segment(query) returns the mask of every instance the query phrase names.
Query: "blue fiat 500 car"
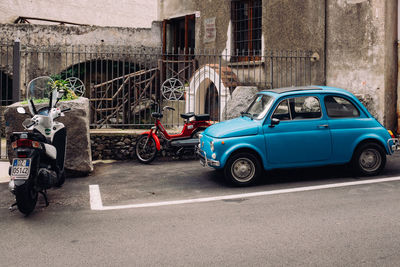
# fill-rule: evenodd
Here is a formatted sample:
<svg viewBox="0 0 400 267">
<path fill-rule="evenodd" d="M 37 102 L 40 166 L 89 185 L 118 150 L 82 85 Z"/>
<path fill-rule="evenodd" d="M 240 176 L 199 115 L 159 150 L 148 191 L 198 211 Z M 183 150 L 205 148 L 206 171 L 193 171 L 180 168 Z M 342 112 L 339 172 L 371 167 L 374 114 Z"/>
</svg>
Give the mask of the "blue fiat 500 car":
<svg viewBox="0 0 400 267">
<path fill-rule="evenodd" d="M 261 176 L 264 170 L 268 170 L 284 168 L 293 168 L 350 163 L 358 174 L 368 176 L 377 174 L 384 168 L 387 156 L 400 149 L 399 142 L 391 131 L 386 130 L 368 111 L 354 95 L 345 90 L 331 87 L 316 86 L 314 87 L 296 87 L 284 88 L 262 91 L 257 94 L 247 110 L 241 113 L 241 117 L 221 122 L 207 128 L 201 136 L 198 153 L 203 166 L 207 165 L 223 171 L 227 181 L 240 186 L 251 184 Z"/>
</svg>

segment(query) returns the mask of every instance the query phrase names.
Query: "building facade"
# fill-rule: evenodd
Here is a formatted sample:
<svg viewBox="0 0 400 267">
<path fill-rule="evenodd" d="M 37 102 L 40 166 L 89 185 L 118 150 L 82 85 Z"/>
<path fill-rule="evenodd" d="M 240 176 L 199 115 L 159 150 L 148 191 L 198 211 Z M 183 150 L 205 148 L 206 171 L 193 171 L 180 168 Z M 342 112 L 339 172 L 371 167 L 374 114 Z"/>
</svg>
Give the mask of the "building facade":
<svg viewBox="0 0 400 267">
<path fill-rule="evenodd" d="M 126 48 L 162 48 L 164 53 L 180 51 L 186 54 L 197 55 L 192 67 L 182 72 L 188 77 L 182 83 L 189 88 L 204 86 L 207 90 L 225 88 L 224 96 L 218 91 L 219 99 L 211 102 L 219 108 L 218 114 L 223 112 L 222 101 L 227 102 L 236 85 L 252 85 L 262 89 L 298 84 L 310 84 L 334 86 L 346 89 L 357 95 L 377 119 L 390 129 L 396 129 L 400 115 L 400 92 L 398 78 L 398 0 L 184 0 L 121 1 L 117 4 L 102 0 L 96 2 L 85 0 L 78 3 L 71 1 L 6 1 L 0 2 L 0 40 L 9 43 L 19 38 L 22 45 L 31 45 L 41 47 L 58 47 L 60 51 L 71 51 L 61 62 L 59 67 L 50 67 L 44 73 L 55 70 L 61 71 L 83 62 L 82 57 L 77 60 L 74 46 L 94 46 L 96 53 L 84 50 L 86 62 L 106 61 L 113 66 L 117 62 L 140 65 L 143 69 L 152 69 L 154 64 L 139 64 L 134 51 L 129 57 L 124 57 Z M 170 69 L 174 71 L 182 66 L 187 67 L 189 57 L 154 57 L 154 62 L 162 61 L 157 70 L 162 74 L 157 83 L 162 84 L 167 77 L 165 70 Z M 2 87 L 11 88 L 12 78 L 9 45 L 1 49 L 0 66 Z M 97 26 L 77 25 L 73 26 L 12 24 L 20 16 L 63 21 Z M 23 66 L 22 75 L 28 80 L 39 73 L 27 69 L 26 74 Z M 203 83 L 202 79 L 205 75 L 219 77 L 219 81 Z M 30 65 L 34 66 L 41 58 L 33 57 Z M 48 23 L 32 19 L 31 23 Z M 124 75 L 120 70 L 111 72 Z M 7 86 L 3 86 L 3 81 L 9 81 Z M 22 89 L 27 81 L 21 81 Z M 198 99 L 193 96 L 193 105 Z M 186 110 L 192 107 L 186 103 Z M 154 56 L 154 52 L 144 52 Z M 47 55 L 44 49 L 41 54 Z M 211 112 L 204 109 L 198 111 Z"/>
<path fill-rule="evenodd" d="M 399 117 L 397 51 L 398 0 L 240 0 L 159 0 L 158 13 L 159 20 L 163 21 L 163 43 L 167 50 L 179 47 L 189 49 L 215 49 L 218 53 L 235 56 L 237 62 L 259 62 L 261 68 L 265 67 L 263 62 L 270 51 L 280 51 L 285 50 L 289 53 L 299 50 L 307 50 L 313 52 L 312 83 L 344 88 L 354 93 L 363 101 L 374 116 L 388 128 L 396 130 Z"/>
</svg>

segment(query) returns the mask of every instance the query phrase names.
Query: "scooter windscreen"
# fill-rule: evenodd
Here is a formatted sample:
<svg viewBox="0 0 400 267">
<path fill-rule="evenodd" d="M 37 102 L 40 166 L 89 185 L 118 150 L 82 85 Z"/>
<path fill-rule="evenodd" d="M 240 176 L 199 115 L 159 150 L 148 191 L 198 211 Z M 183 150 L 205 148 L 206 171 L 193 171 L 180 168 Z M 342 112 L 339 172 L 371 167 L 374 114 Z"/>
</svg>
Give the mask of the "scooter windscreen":
<svg viewBox="0 0 400 267">
<path fill-rule="evenodd" d="M 50 77 L 46 76 L 41 76 L 30 81 L 27 88 L 27 100 L 29 105 L 29 109 L 32 115 L 34 115 L 38 113 L 36 109 L 36 105 L 41 104 L 47 104 L 46 106 L 51 109 L 56 104 L 58 93 L 57 95 L 57 90 L 54 84 L 54 82 Z"/>
</svg>

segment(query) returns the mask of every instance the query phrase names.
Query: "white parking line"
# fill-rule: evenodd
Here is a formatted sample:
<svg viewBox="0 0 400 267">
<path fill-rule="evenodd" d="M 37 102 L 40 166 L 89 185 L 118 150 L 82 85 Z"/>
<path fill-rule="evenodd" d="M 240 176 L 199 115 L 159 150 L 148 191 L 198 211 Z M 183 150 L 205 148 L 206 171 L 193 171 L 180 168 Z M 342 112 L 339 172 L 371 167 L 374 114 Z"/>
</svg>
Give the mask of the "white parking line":
<svg viewBox="0 0 400 267">
<path fill-rule="evenodd" d="M 90 197 L 90 201 L 91 209 L 94 210 L 102 210 L 103 208 L 103 206 L 100 192 L 99 187 L 98 185 L 89 185 Z"/>
<path fill-rule="evenodd" d="M 156 207 L 172 205 L 176 205 L 207 202 L 225 200 L 246 198 L 262 196 L 282 194 L 299 192 L 319 190 L 325 189 L 345 187 L 359 185 L 378 183 L 388 182 L 395 181 L 400 181 L 400 176 L 395 177 L 374 179 L 360 181 L 339 183 L 330 184 L 313 186 L 301 187 L 286 189 L 273 190 L 239 194 L 228 195 L 211 197 L 169 201 L 157 202 L 144 203 L 138 204 L 118 205 L 114 206 L 103 206 L 101 198 L 100 190 L 98 185 L 89 185 L 90 197 L 91 210 L 109 210 L 130 209 L 137 208 Z"/>
</svg>

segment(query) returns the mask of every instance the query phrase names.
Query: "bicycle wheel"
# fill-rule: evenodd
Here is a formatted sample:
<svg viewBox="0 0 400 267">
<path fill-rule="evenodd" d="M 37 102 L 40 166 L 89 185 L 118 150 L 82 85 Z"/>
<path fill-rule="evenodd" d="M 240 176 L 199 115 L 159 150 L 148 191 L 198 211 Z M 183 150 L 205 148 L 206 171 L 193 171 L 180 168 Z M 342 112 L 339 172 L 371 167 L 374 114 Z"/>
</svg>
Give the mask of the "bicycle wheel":
<svg viewBox="0 0 400 267">
<path fill-rule="evenodd" d="M 151 163 L 155 158 L 157 154 L 157 150 L 155 140 L 150 136 L 144 135 L 140 137 L 139 137 L 136 143 L 136 154 L 138 161 L 142 163 L 147 164 Z"/>
</svg>

